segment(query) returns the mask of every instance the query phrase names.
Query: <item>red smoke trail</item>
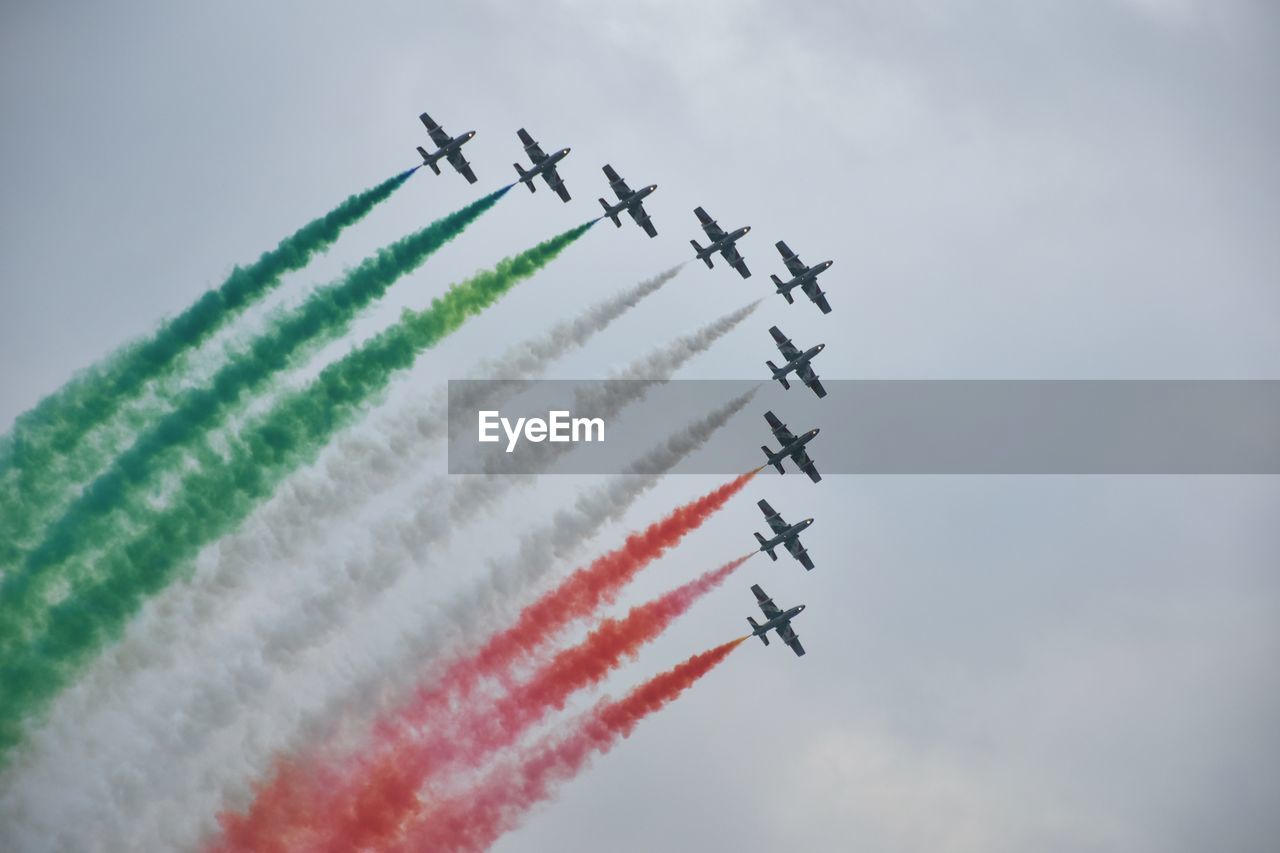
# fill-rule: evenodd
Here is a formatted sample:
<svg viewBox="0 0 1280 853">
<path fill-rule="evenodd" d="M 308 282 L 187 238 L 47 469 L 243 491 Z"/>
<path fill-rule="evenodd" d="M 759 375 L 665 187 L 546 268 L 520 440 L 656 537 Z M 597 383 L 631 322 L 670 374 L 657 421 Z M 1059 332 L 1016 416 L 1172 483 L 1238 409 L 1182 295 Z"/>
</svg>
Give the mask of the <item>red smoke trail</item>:
<svg viewBox="0 0 1280 853">
<path fill-rule="evenodd" d="M 544 738 L 536 747 L 524 751 L 519 759 L 497 767 L 477 785 L 434 806 L 423 807 L 404 830 L 396 851 L 442 850 L 457 851 L 485 850 L 516 825 L 533 806 L 552 797 L 556 783 L 569 780 L 584 768 L 593 753 L 606 754 L 620 739 L 628 736 L 639 721 L 667 705 L 727 657 L 743 641 L 743 637 L 691 657 L 678 666 L 647 681 L 619 700 L 603 702 L 565 732 Z"/>
<path fill-rule="evenodd" d="M 383 743 L 398 743 L 435 716 L 447 714 L 451 706 L 466 697 L 482 679 L 506 675 L 569 624 L 591 615 L 600 606 L 611 602 L 640 569 L 675 545 L 733 497 L 760 471 L 759 467 L 678 508 L 641 532 L 630 535 L 622 546 L 576 571 L 523 610 L 514 625 L 492 636 L 476 653 L 456 660 L 432 686 L 423 686 L 402 708 L 376 724 L 372 747 L 361 751 L 343 766 L 327 766 L 318 758 L 281 762 L 268 785 L 260 789 L 247 814 L 224 813 L 218 817 L 224 834 L 208 849 L 217 851 L 296 849 L 315 832 L 329 833 L 337 815 L 384 811 L 413 802 L 378 803 L 374 791 L 393 789 L 403 795 L 406 786 L 369 786 L 362 781 L 376 777 L 389 765 L 377 747 Z"/>
<path fill-rule="evenodd" d="M 377 744 L 380 762 L 351 786 L 360 792 L 332 821 L 327 842 L 329 850 L 358 850 L 393 836 L 398 826 L 419 807 L 417 792 L 445 771 L 463 772 L 481 766 L 488 757 L 513 744 L 553 709 L 561 709 L 572 694 L 603 679 L 625 657 L 634 655 L 643 644 L 655 638 L 705 594 L 716 587 L 756 552 L 736 559 L 630 611 L 623 619 L 606 619 L 579 644 L 561 651 L 499 701 L 463 709 L 451 726 L 435 720 L 430 730 L 416 739 L 392 738 Z"/>
</svg>

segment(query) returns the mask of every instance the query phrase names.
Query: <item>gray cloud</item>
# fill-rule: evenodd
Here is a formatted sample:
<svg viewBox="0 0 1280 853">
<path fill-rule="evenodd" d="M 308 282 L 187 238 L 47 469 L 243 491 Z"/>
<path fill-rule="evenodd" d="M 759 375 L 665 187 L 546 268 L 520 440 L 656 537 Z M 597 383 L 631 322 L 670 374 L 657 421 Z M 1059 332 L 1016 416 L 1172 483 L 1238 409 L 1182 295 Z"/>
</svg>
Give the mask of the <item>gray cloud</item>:
<svg viewBox="0 0 1280 853">
<path fill-rule="evenodd" d="M 606 189 L 598 167 L 609 161 L 632 183 L 661 185 L 647 203 L 660 234 L 597 228 L 569 256 L 454 337 L 387 397 L 388 411 L 464 370 L 496 340 L 518 340 L 595 300 L 599 281 L 637 281 L 688 256 L 695 204 L 753 231 L 741 244 L 754 277 L 692 268 L 551 373 L 560 379 L 600 378 L 667 337 L 761 296 L 760 310 L 684 376 L 760 380 L 774 322 L 798 340 L 825 340 L 823 378 L 1274 378 L 1280 351 L 1276 62 L 1280 23 L 1271 3 L 1120 0 L 1039 3 L 743 3 L 493 3 L 457 5 L 114 4 L 110 7 L 9 6 L 0 15 L 0 105 L 5 110 L 0 207 L 0 422 L 10 419 L 95 356 L 145 329 L 346 193 L 413 161 L 424 108 L 453 131 L 478 130 L 467 151 L 485 188 L 510 180 L 521 125 L 547 146 L 572 145 L 563 173 L 575 200 L 516 194 L 357 325 L 360 338 L 505 252 L 577 223 Z M 636 601 L 748 545 L 758 497 L 817 522 L 805 535 L 819 568 L 808 576 L 762 563 L 707 600 L 606 687 L 611 692 L 741 629 L 751 608 L 745 582 L 761 582 L 779 600 L 806 601 L 803 662 L 753 644 L 578 779 L 497 850 L 849 849 L 1269 850 L 1275 841 L 1278 590 L 1273 478 L 830 478 L 819 485 L 769 477 L 636 582 Z M 293 298 L 378 246 L 474 196 L 457 176 L 422 174 L 314 267 L 287 280 L 280 300 Z M 431 590 L 440 604 L 574 488 L 548 481 L 440 558 L 457 571 Z M 824 282 L 836 312 L 825 317 L 768 293 L 780 238 L 808 260 L 836 259 Z M 69 802 L 50 797 L 0 823 L 1 847 L 50 849 L 30 827 L 55 826 Z M 324 652 L 356 673 L 392 611 L 371 615 L 361 636 Z M 200 760 L 239 757 L 255 710 L 228 707 L 229 729 Z M 630 511 L 640 519 L 706 485 L 683 477 L 664 481 Z M 332 529 L 332 547 L 345 548 L 398 493 Z M 87 753 L 75 767 L 89 796 L 111 797 L 102 770 Z M 271 693 L 275 711 L 315 686 L 302 672 Z M 18 771 L 0 778 L 0 803 L 25 784 Z"/>
</svg>

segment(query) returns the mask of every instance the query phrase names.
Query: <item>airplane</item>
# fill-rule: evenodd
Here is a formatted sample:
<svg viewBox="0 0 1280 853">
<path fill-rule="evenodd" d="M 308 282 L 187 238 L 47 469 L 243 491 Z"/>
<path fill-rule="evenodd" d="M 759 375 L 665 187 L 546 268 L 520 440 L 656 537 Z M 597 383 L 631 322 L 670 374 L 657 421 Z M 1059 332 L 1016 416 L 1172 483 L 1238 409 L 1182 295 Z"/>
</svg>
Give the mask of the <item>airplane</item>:
<svg viewBox="0 0 1280 853">
<path fill-rule="evenodd" d="M 705 262 L 708 268 L 713 268 L 712 255 L 719 251 L 724 259 L 746 279 L 751 274 L 736 247 L 736 242 L 751 230 L 748 225 L 727 234 L 705 211 L 702 207 L 696 207 L 695 212 L 707 237 L 713 242 L 705 249 L 695 240 L 690 241 L 695 250 L 697 258 Z"/>
<path fill-rule="evenodd" d="M 461 147 L 475 136 L 474 130 L 453 138 L 425 112 L 420 115 L 420 119 L 425 126 L 433 143 L 439 148 L 429 154 L 421 145 L 417 149 L 426 164 L 437 175 L 442 173 L 437 161 L 444 158 L 470 183 L 475 183 L 477 179 L 468 162 L 461 152 Z"/>
<path fill-rule="evenodd" d="M 768 459 L 767 464 L 771 464 L 781 473 L 785 473 L 782 463 L 783 458 L 789 457 L 815 483 L 821 481 L 821 475 L 803 447 L 820 433 L 817 427 L 798 437 L 792 434 L 785 424 L 780 421 L 772 411 L 766 411 L 765 418 L 772 430 L 774 437 L 780 442 L 780 450 L 776 453 L 771 452 L 767 446 L 760 447 Z"/>
<path fill-rule="evenodd" d="M 812 389 L 818 398 L 825 397 L 826 392 L 811 365 L 813 358 L 825 348 L 825 344 L 818 344 L 802 352 L 784 335 L 777 326 L 772 326 L 769 331 L 782 355 L 787 361 L 782 367 L 778 367 L 771 361 L 766 361 L 766 365 L 771 371 L 775 380 L 779 381 L 784 389 L 790 389 L 786 376 L 793 370 L 802 383 Z"/>
<path fill-rule="evenodd" d="M 808 266 L 802 262 L 796 254 L 791 251 L 784 241 L 778 241 L 775 245 L 780 253 L 789 272 L 793 277 L 785 283 L 775 274 L 771 276 L 777 293 L 782 294 L 789 304 L 795 301 L 790 291 L 798 286 L 824 314 L 830 313 L 831 309 L 822 290 L 818 287 L 817 276 L 832 266 L 833 261 L 828 260 L 814 266 Z"/>
<path fill-rule="evenodd" d="M 526 171 L 517 163 L 513 165 L 520 176 L 519 180 L 527 186 L 531 193 L 536 191 L 533 180 L 538 174 L 542 174 L 547 184 L 565 202 L 570 201 L 570 196 L 555 167 L 556 164 L 570 153 L 570 148 L 564 148 L 550 155 L 546 155 L 525 129 L 521 128 L 518 132 L 518 136 L 533 164 L 532 168 Z"/>
<path fill-rule="evenodd" d="M 650 185 L 639 190 L 632 191 L 625 182 L 610 165 L 606 164 L 603 169 L 612 189 L 620 201 L 617 205 L 610 206 L 603 197 L 598 200 L 608 216 L 619 229 L 622 224 L 618 216 L 623 210 L 627 210 L 636 223 L 652 238 L 656 236 L 656 229 L 642 204 L 642 200 L 656 190 L 657 185 Z"/>
<path fill-rule="evenodd" d="M 810 518 L 789 526 L 776 511 L 764 500 L 759 500 L 757 504 L 764 514 L 767 522 L 775 535 L 767 541 L 758 531 L 754 534 L 760 546 L 759 550 L 767 553 L 774 562 L 778 559 L 775 549 L 781 544 L 807 570 L 811 570 L 815 567 L 807 551 L 799 541 L 799 534 L 813 523 L 814 519 Z"/>
<path fill-rule="evenodd" d="M 757 600 L 759 606 L 767 621 L 762 624 L 757 623 L 753 617 L 746 617 L 752 628 L 752 636 L 758 636 L 767 647 L 769 643 L 767 635 L 769 630 L 776 630 L 777 634 L 794 652 L 798 656 L 802 656 L 806 653 L 795 631 L 791 626 L 791 621 L 805 609 L 805 605 L 801 604 L 783 611 L 775 605 L 772 599 L 766 595 L 759 585 L 752 585 L 751 589 Z"/>
</svg>

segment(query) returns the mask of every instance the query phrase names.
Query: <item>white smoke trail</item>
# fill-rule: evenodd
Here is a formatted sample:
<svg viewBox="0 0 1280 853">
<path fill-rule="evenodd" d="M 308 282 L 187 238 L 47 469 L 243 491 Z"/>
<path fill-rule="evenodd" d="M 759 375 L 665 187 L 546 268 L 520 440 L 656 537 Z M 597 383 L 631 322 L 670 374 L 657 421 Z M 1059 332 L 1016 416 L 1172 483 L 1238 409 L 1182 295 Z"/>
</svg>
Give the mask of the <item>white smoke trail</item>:
<svg viewBox="0 0 1280 853">
<path fill-rule="evenodd" d="M 211 736 L 239 720 L 245 707 L 253 706 L 279 673 L 295 669 L 304 653 L 337 632 L 350 617 L 419 561 L 430 546 L 462 519 L 489 504 L 516 483 L 513 478 L 470 478 L 450 494 L 448 515 L 421 510 L 407 522 L 382 529 L 372 537 L 376 547 L 361 560 L 324 560 L 295 577 L 285 575 L 277 588 L 254 596 L 259 608 L 225 614 L 202 600 L 189 606 L 212 624 L 224 617 L 216 634 L 196 637 L 176 622 L 167 635 L 150 637 L 164 647 L 169 666 L 144 669 L 125 690 L 120 679 L 99 678 L 96 691 L 72 688 L 81 713 L 63 714 L 39 732 L 24 757 L 17 779 L 28 781 L 16 793 L 35 792 L 35 796 L 0 797 L 0 823 L 38 825 L 41 833 L 61 833 L 71 848 L 83 845 L 85 827 L 92 827 L 99 844 L 114 838 L 121 849 L 138 846 L 142 835 L 163 846 L 189 835 L 192 802 L 208 801 L 205 824 L 219 801 L 219 790 L 263 769 L 278 742 L 298 730 L 288 699 L 268 705 L 276 717 L 257 726 L 228 751 L 210 743 Z M 623 373 L 632 377 L 656 370 L 674 370 L 731 329 L 750 312 L 744 309 L 654 352 Z M 42 802 L 61 802 L 74 790 L 93 809 L 83 817 L 70 820 L 66 808 L 40 816 Z M 332 715 L 343 703 L 330 701 L 328 712 L 310 714 L 313 722 Z M 350 684 L 353 674 L 339 671 L 332 678 Z M 91 765 L 109 768 L 103 775 L 86 772 Z M 146 646 L 139 649 L 152 664 L 156 658 Z M 204 770 L 182 773 L 193 761 Z M 617 398 L 611 405 L 621 408 L 630 400 Z M 282 616 L 281 600 L 290 602 Z M 48 784 L 31 783 L 43 776 Z"/>
<path fill-rule="evenodd" d="M 267 525 L 285 532 L 290 541 L 285 544 L 293 550 L 322 526 L 351 512 L 351 508 L 386 490 L 404 476 L 406 459 L 419 457 L 447 432 L 448 399 L 442 388 L 437 390 L 428 402 L 400 407 L 385 418 L 385 423 L 339 439 L 334 451 L 318 469 L 290 479 L 284 500 L 278 502 L 281 523 L 268 519 Z M 572 319 L 561 321 L 543 334 L 512 346 L 502 356 L 482 362 L 471 371 L 472 377 L 511 380 L 506 386 L 514 390 L 525 380 L 540 375 L 553 361 L 588 341 L 679 274 L 686 264 L 682 263 L 590 307 Z M 492 384 L 485 390 L 500 395 L 505 386 Z M 484 399 L 454 401 L 478 406 Z"/>
</svg>

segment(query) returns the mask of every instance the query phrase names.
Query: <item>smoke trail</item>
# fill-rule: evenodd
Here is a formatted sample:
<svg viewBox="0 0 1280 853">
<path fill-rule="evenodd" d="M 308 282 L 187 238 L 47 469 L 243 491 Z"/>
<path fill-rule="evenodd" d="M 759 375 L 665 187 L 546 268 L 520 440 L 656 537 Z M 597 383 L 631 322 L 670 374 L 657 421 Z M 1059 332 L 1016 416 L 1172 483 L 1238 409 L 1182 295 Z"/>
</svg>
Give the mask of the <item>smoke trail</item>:
<svg viewBox="0 0 1280 853">
<path fill-rule="evenodd" d="M 447 667 L 441 677 L 424 683 L 400 709 L 383 717 L 376 726 L 376 741 L 394 739 L 399 729 L 414 730 L 432 722 L 435 716 L 446 715 L 451 707 L 464 705 L 483 680 L 509 678 L 519 665 L 530 661 L 569 626 L 590 617 L 601 607 L 615 600 L 619 592 L 640 570 L 672 548 L 745 487 L 757 472 L 751 471 L 678 508 L 641 531 L 630 535 L 622 546 L 581 567 L 522 610 L 513 624 L 493 635 L 475 651 L 459 658 Z M 315 760 L 281 762 L 270 784 L 259 793 L 247 820 L 229 827 L 230 834 L 255 837 L 280 833 L 289 816 L 303 825 L 290 827 L 289 832 L 299 832 L 316 814 L 306 803 L 310 795 L 342 788 L 341 780 L 320 771 Z"/>
<path fill-rule="evenodd" d="M 220 818 L 230 837 L 262 839 L 288 837 L 290 846 L 343 851 L 384 845 L 403 821 L 417 808 L 417 792 L 446 772 L 463 772 L 481 765 L 497 752 L 512 745 L 553 710 L 560 710 L 573 693 L 598 683 L 626 657 L 633 657 L 642 645 L 653 640 L 706 593 L 717 587 L 756 552 L 751 552 L 629 611 L 625 617 L 604 619 L 583 641 L 544 660 L 531 677 L 511 689 L 499 701 L 466 703 L 443 719 L 434 716 L 430 729 L 423 733 L 397 726 L 378 727 L 379 736 L 353 759 L 330 769 L 308 772 L 305 781 L 313 784 L 306 803 L 290 802 L 286 815 L 270 813 L 278 804 L 269 797 L 262 798 L 246 817 L 226 816 Z M 301 826 L 288 825 L 299 818 L 304 818 Z M 296 783 L 290 798 L 299 799 Z"/>
<path fill-rule="evenodd" d="M 580 568 L 522 610 L 514 623 L 492 636 L 473 653 L 456 659 L 445 671 L 435 688 L 419 690 L 398 716 L 397 724 L 416 728 L 429 722 L 432 714 L 447 707 L 451 702 L 468 695 L 482 680 L 502 677 L 515 669 L 572 624 L 586 618 L 602 606 L 612 602 L 621 590 L 640 570 L 681 541 L 745 487 L 756 474 L 758 469 L 740 475 L 710 492 L 678 508 L 638 533 L 631 534 L 623 545 Z"/>
<path fill-rule="evenodd" d="M 183 477 L 180 495 L 163 509 L 140 512 L 137 527 L 145 531 L 131 541 L 108 548 L 93 561 L 93 582 L 48 609 L 39 638 L 5 657 L 0 666 L 0 682 L 7 686 L 0 698 L 0 750 L 6 750 L 19 740 L 22 720 L 43 707 L 89 657 L 117 638 L 123 626 L 144 600 L 165 586 L 205 545 L 232 530 L 298 466 L 312 461 L 335 432 L 352 423 L 372 397 L 384 390 L 395 374 L 412 365 L 417 356 L 558 256 L 594 224 L 593 219 L 453 286 L 424 311 L 406 311 L 400 321 L 321 371 L 309 386 L 287 395 L 235 439 L 228 459 L 209 452 L 202 468 Z"/>
<path fill-rule="evenodd" d="M 428 593 L 435 580 L 419 571 L 430 550 L 441 547 L 459 522 L 438 508 L 425 493 L 406 502 L 424 507 L 410 521 L 379 528 L 369 537 L 378 547 L 354 560 L 309 559 L 274 590 L 257 585 L 252 609 L 238 609 L 223 593 L 261 577 L 261 562 L 238 565 L 234 576 L 197 576 L 198 595 L 175 588 L 129 627 L 129 633 L 59 700 L 50 723 L 34 733 L 14 774 L 25 782 L 2 806 L 0 824 L 31 813 L 53 792 L 75 791 L 82 806 L 73 816 L 64 807 L 54 824 L 29 827 L 34 834 L 66 836 L 67 847 L 85 846 L 81 833 L 93 826 L 95 839 L 127 849 L 182 846 L 175 838 L 193 839 L 224 803 L 216 794 L 244 803 L 249 793 L 246 778 L 270 773 L 273 756 L 300 748 L 315 732 L 328 730 L 339 715 L 356 727 L 355 714 L 371 712 L 371 696 L 392 700 L 406 673 L 419 670 L 454 637 L 462 647 L 475 647 L 492 629 L 508 623 L 524 593 L 605 525 L 620 519 L 635 501 L 747 404 L 755 393 L 749 391 L 678 431 L 636 462 L 631 470 L 647 472 L 609 479 L 557 513 L 551 522 L 522 536 L 519 548 L 448 608 L 437 609 Z M 389 615 L 384 607 L 373 614 L 394 638 L 393 652 L 360 662 L 361 677 L 353 677 L 351 662 L 319 646 L 331 637 L 369 635 L 352 618 L 372 609 L 373 599 L 386 593 L 392 576 L 403 582 L 393 590 L 395 603 L 411 602 L 410 610 Z M 309 682 L 305 697 L 292 693 L 286 675 L 306 669 Z M 304 667 L 303 654 L 313 647 L 312 667 Z M 233 729 L 218 744 L 213 736 L 227 727 Z M 292 603 L 287 614 L 279 612 L 282 597 Z M 239 711 L 247 706 L 261 709 L 246 718 Z"/>
<path fill-rule="evenodd" d="M 109 421 L 150 383 L 170 377 L 180 366 L 180 357 L 194 349 L 276 286 L 286 273 L 303 268 L 316 254 L 327 250 L 342 232 L 395 192 L 416 170 L 417 166 L 347 198 L 333 210 L 307 224 L 248 266 L 235 268 L 223 284 L 205 295 L 146 339 L 125 346 L 79 374 L 16 419 L 12 432 L 0 439 L 0 558 L 0 566 L 13 566 L 38 527 L 69 486 L 105 462 L 81 439 Z"/>
<path fill-rule="evenodd" d="M 136 515 L 149 511 L 143 487 L 159 471 L 181 472 L 191 444 L 206 441 L 206 432 L 220 423 L 259 386 L 298 361 L 315 347 L 343 335 L 359 311 L 384 293 L 395 281 L 419 267 L 429 257 L 497 203 L 509 188 L 503 188 L 376 252 L 332 286 L 318 290 L 297 309 L 277 320 L 244 351 L 233 355 L 205 388 L 185 392 L 174 410 L 145 431 L 95 479 L 48 529 L 42 542 L 27 554 L 19 570 L 5 578 L 0 590 L 0 654 L 21 640 L 34 626 L 20 617 L 39 618 L 44 614 L 39 602 L 56 585 L 74 588 L 81 580 L 75 573 L 85 565 L 67 559 L 92 543 L 100 547 L 137 530 Z"/>
<path fill-rule="evenodd" d="M 270 552 L 295 551 L 327 525 L 351 513 L 354 508 L 391 487 L 406 473 L 406 461 L 425 453 L 431 443 L 445 435 L 448 401 L 443 393 L 437 393 L 430 401 L 402 406 L 387 423 L 372 427 L 363 434 L 340 437 L 317 470 L 301 472 L 282 488 L 280 497 L 263 511 L 260 527 L 269 533 L 269 541 L 237 542 L 225 546 L 241 564 L 257 564 Z M 514 345 L 498 358 L 479 364 L 469 373 L 474 376 L 518 380 L 534 377 L 567 352 L 582 345 L 676 276 L 685 265 L 680 264 L 594 305 L 575 318 L 559 322 L 547 332 Z M 663 359 L 669 364 L 678 361 L 673 353 Z M 466 401 L 479 405 L 483 400 Z"/>
<path fill-rule="evenodd" d="M 398 844 L 390 848 L 399 851 L 441 850 L 458 851 L 484 850 L 517 825 L 534 805 L 553 797 L 557 784 L 570 779 L 583 770 L 594 753 L 605 754 L 622 738 L 626 738 L 640 721 L 663 708 L 722 662 L 745 638 L 740 638 L 694 656 L 643 683 L 619 700 L 602 702 L 562 732 L 544 737 L 539 743 L 491 770 L 479 784 L 435 804 L 426 803 L 403 829 Z"/>
</svg>

